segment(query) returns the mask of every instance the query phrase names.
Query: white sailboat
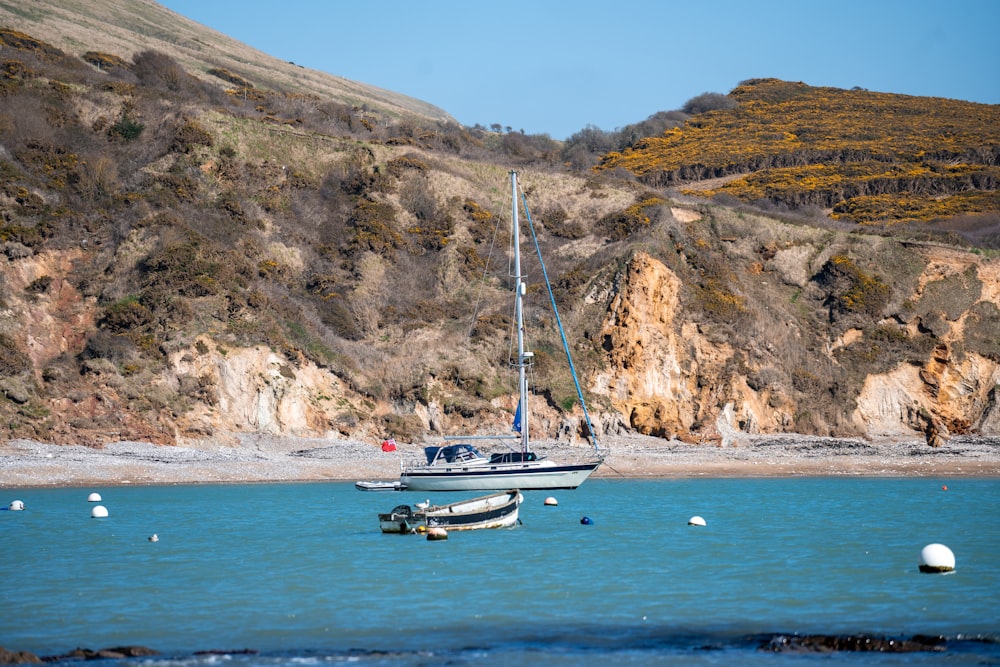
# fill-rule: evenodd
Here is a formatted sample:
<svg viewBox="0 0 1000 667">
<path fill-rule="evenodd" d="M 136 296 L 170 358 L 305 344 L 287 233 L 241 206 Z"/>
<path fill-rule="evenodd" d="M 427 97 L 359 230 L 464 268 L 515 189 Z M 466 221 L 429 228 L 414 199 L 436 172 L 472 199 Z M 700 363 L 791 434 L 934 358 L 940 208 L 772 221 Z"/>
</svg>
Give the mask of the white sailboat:
<svg viewBox="0 0 1000 667">
<path fill-rule="evenodd" d="M 425 448 L 426 461 L 403 466 L 399 482 L 408 490 L 425 491 L 450 491 L 516 489 L 526 490 L 545 489 L 574 489 L 585 481 L 603 462 L 604 456 L 597 442 L 573 365 L 565 335 L 562 342 L 585 417 L 594 453 L 581 460 L 561 461 L 535 454 L 530 448 L 527 368 L 531 365 L 533 353 L 525 349 L 523 303 L 526 287 L 521 269 L 517 173 L 511 171 L 512 212 L 511 217 L 514 254 L 515 308 L 519 402 L 515 414 L 514 435 L 446 437 L 452 444 Z M 517 439 L 520 443 L 520 449 L 483 455 L 470 440 Z M 549 289 L 550 299 L 558 322 L 558 311 Z M 546 274 L 545 281 L 547 288 L 549 284 Z"/>
</svg>

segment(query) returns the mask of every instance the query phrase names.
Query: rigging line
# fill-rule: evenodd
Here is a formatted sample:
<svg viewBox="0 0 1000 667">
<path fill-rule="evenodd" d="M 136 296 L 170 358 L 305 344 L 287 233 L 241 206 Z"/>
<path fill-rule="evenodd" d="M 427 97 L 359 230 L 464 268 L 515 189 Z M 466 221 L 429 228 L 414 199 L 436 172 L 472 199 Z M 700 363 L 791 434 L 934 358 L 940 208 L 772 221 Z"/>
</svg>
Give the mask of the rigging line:
<svg viewBox="0 0 1000 667">
<path fill-rule="evenodd" d="M 540 248 L 532 217 L 528 208 L 526 196 L 522 189 L 521 197 L 530 232 L 551 304 L 573 380 L 587 426 L 589 438 L 596 451 L 602 451 L 597 440 L 597 436 L 592 424 L 575 368 L 559 313 Z"/>
<path fill-rule="evenodd" d="M 484 293 L 487 282 L 487 276 L 499 233 L 502 217 L 496 216 L 497 220 L 494 229 L 486 262 L 485 262 L 477 296 L 472 313 L 472 318 L 467 333 L 467 338 L 471 338 L 473 330 L 478 319 L 478 313 L 484 298 Z"/>
<path fill-rule="evenodd" d="M 626 476 L 620 471 L 615 468 L 605 461 L 604 462 L 604 466 L 605 466 L 613 471 L 619 475 L 620 477 L 625 478 Z"/>
</svg>

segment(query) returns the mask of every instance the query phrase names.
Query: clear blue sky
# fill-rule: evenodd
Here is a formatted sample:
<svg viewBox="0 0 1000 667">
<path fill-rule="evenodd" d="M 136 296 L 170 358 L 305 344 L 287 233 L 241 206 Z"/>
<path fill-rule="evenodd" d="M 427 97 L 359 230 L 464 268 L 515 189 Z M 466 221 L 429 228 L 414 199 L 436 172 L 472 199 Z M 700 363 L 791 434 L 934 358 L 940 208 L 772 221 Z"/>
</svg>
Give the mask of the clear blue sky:
<svg viewBox="0 0 1000 667">
<path fill-rule="evenodd" d="M 705 2 L 662 0 L 510 0 L 506 2 L 381 0 L 159 0 L 166 7 L 283 60 L 412 96 L 439 106 L 463 124 L 501 125 L 563 139 L 590 123 L 608 131 L 641 120 L 658 111 L 678 109 L 689 99 L 704 92 L 727 93 L 745 78 L 772 77 L 814 85 L 950 98 L 993 104 L 1000 102 L 1000 0 L 720 0 Z"/>
</svg>

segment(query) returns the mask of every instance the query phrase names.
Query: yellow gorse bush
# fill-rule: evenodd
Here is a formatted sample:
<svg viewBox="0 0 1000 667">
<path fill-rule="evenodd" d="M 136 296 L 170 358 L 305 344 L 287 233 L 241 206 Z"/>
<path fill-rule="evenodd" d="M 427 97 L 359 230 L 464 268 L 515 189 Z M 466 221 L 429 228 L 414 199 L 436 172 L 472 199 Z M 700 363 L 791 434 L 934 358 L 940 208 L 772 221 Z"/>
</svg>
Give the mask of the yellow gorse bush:
<svg viewBox="0 0 1000 667">
<path fill-rule="evenodd" d="M 794 206 L 813 205 L 834 209 L 835 215 L 861 222 L 923 220 L 969 212 L 998 209 L 994 196 L 969 197 L 969 191 L 995 192 L 1000 173 L 1000 107 L 946 99 L 816 87 L 770 79 L 750 81 L 729 93 L 738 102 L 737 107 L 697 114 L 682 127 L 670 129 L 660 136 L 643 139 L 628 150 L 605 154 L 596 170 L 627 169 L 649 185 L 660 186 L 727 176 L 739 176 L 715 189 L 688 192 L 705 196 L 726 194 L 748 201 L 770 199 Z M 895 198 L 912 199 L 910 206 L 895 206 Z"/>
</svg>

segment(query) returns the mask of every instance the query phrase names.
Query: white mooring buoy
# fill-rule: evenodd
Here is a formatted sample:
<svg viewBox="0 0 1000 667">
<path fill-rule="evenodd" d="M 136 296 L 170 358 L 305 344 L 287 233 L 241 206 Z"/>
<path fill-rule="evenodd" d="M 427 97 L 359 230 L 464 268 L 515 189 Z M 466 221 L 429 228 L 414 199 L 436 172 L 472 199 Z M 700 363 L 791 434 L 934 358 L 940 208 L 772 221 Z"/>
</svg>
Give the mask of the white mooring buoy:
<svg viewBox="0 0 1000 667">
<path fill-rule="evenodd" d="M 88 502 L 101 502 L 102 498 L 100 494 L 96 492 L 91 492 L 88 497 Z"/>
<path fill-rule="evenodd" d="M 557 506 L 558 502 L 556 498 L 549 496 L 551 497 L 547 497 L 544 501 L 544 505 L 547 506 Z"/>
<path fill-rule="evenodd" d="M 921 551 L 919 568 L 922 573 L 946 573 L 955 570 L 955 557 L 953 553 L 947 546 L 937 543 L 926 545 Z"/>
<path fill-rule="evenodd" d="M 153 542 L 158 542 L 159 540 L 158 535 L 155 533 L 148 537 L 148 541 Z"/>
<path fill-rule="evenodd" d="M 9 511 L 23 511 L 25 508 L 23 501 L 19 500 L 15 500 L 10 503 L 9 507 Z"/>
<path fill-rule="evenodd" d="M 109 514 L 107 508 L 102 505 L 98 505 L 93 508 L 91 514 L 91 518 L 106 518 Z"/>
<path fill-rule="evenodd" d="M 687 525 L 696 526 L 706 526 L 706 522 L 704 518 L 696 515 L 690 518 Z"/>
</svg>

